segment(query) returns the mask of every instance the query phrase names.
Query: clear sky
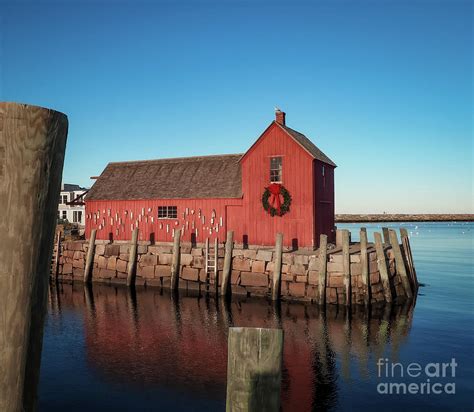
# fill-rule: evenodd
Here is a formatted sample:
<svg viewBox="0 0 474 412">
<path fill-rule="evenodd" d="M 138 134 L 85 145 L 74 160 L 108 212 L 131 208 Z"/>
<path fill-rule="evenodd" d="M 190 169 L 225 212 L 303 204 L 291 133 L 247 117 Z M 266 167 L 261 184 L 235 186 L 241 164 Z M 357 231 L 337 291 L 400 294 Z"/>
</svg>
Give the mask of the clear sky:
<svg viewBox="0 0 474 412">
<path fill-rule="evenodd" d="M 41 1 L 0 1 L 0 100 L 23 102 L 50 107 L 68 114 L 70 125 L 63 181 L 91 186 L 90 176 L 98 175 L 109 161 L 244 152 L 274 118 L 273 107 L 278 106 L 287 113 L 287 125 L 304 133 L 340 166 L 336 170 L 336 209 L 338 213 L 391 212 L 446 212 L 473 213 L 473 62 L 473 9 L 471 1 L 452 0 L 368 1 L 186 1 Z"/>
</svg>

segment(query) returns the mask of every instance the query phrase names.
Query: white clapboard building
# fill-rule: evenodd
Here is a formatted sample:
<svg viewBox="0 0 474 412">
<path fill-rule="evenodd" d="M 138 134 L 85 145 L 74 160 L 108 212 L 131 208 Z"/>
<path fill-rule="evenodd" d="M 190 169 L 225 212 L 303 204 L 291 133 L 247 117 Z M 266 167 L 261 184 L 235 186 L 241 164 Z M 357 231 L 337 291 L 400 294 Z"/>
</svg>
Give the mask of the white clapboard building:
<svg viewBox="0 0 474 412">
<path fill-rule="evenodd" d="M 75 223 L 81 226 L 85 226 L 85 207 L 83 199 L 84 195 L 87 193 L 88 189 L 79 186 L 75 184 L 70 184 L 62 183 L 58 208 L 58 220 L 63 221 L 67 221 L 70 223 Z"/>
</svg>

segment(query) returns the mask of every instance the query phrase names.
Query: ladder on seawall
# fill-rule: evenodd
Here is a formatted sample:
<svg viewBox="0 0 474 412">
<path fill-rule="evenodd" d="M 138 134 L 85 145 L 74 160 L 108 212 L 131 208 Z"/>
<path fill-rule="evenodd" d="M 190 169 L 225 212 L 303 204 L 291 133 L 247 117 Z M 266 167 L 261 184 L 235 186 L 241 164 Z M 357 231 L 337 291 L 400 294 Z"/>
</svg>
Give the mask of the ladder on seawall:
<svg viewBox="0 0 474 412">
<path fill-rule="evenodd" d="M 56 280 L 57 280 L 59 267 L 59 261 L 60 257 L 62 254 L 62 250 L 61 233 L 57 231 L 56 237 L 56 241 L 54 244 L 53 252 L 51 260 L 50 271 L 50 277 Z"/>
<path fill-rule="evenodd" d="M 218 257 L 219 253 L 218 244 L 218 238 L 215 238 L 212 246 L 210 246 L 209 238 L 206 238 L 205 247 L 205 262 L 206 284 L 206 290 L 209 290 L 209 287 L 211 279 L 214 281 L 215 291 L 218 292 Z"/>
</svg>

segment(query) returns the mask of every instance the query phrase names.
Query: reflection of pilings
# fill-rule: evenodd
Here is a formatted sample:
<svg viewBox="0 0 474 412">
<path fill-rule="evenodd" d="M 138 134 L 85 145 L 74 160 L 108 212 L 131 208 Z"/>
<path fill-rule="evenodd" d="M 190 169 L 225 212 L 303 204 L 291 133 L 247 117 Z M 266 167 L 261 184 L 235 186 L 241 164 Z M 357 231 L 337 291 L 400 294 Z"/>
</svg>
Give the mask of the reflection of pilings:
<svg viewBox="0 0 474 412">
<path fill-rule="evenodd" d="M 317 348 L 319 352 L 319 360 L 321 367 L 321 372 L 322 376 L 326 376 L 328 372 L 327 357 L 328 350 L 329 345 L 327 325 L 326 315 L 326 311 L 324 309 L 319 312 L 319 320 L 318 324 L 319 326 L 319 330 L 316 334 L 317 344 Z"/>
<path fill-rule="evenodd" d="M 316 343 L 315 358 L 312 364 L 312 368 L 314 376 L 314 384 L 313 393 L 312 410 L 329 410 L 333 408 L 337 401 L 337 377 L 335 359 L 335 355 L 331 347 L 328 331 L 328 321 L 327 317 L 329 308 L 321 308 L 318 315 L 318 327 L 315 338 Z"/>
<path fill-rule="evenodd" d="M 220 311 L 222 315 L 222 320 L 224 324 L 225 327 L 232 327 L 233 325 L 232 313 L 231 309 L 230 300 L 224 297 L 224 298 L 220 300 Z"/>
<path fill-rule="evenodd" d="M 179 296 L 176 290 L 172 291 L 170 291 L 170 298 L 172 305 L 171 304 L 171 309 L 174 319 L 176 327 L 176 333 L 178 337 L 182 337 L 182 323 L 180 307 L 180 301 Z"/>
<path fill-rule="evenodd" d="M 392 329 L 391 337 L 392 347 L 392 360 L 397 361 L 399 357 L 399 353 L 401 344 L 405 341 L 408 335 L 411 324 L 410 315 L 413 309 L 413 302 L 407 299 L 402 306 L 397 307 L 397 314 L 393 321 L 394 325 Z"/>
<path fill-rule="evenodd" d="M 129 313 L 132 315 L 132 319 L 135 325 L 139 324 L 138 323 L 138 310 L 137 295 L 135 287 L 132 287 L 127 290 L 127 305 L 129 309 Z"/>
<path fill-rule="evenodd" d="M 390 318 L 392 307 L 392 305 L 386 302 L 383 307 L 383 315 L 380 320 L 379 327 L 377 332 L 376 341 L 377 342 L 375 351 L 377 359 L 382 357 L 387 343 L 388 343 L 390 323 Z"/>
<path fill-rule="evenodd" d="M 359 330 L 360 336 L 360 345 L 358 346 L 359 368 L 361 375 L 366 379 L 369 375 L 369 368 L 368 364 L 369 360 L 369 339 L 370 331 L 369 327 L 370 323 L 370 308 L 365 308 L 362 310 L 358 311 L 358 316 L 356 324 Z"/>
<path fill-rule="evenodd" d="M 345 379 L 348 380 L 350 379 L 350 366 L 351 344 L 351 307 L 347 307 L 343 309 L 345 313 L 344 314 L 344 325 L 343 329 L 344 333 L 344 339 L 342 347 L 343 349 L 341 356 L 341 360 L 342 374 Z"/>
<path fill-rule="evenodd" d="M 95 308 L 93 290 L 91 284 L 84 284 L 84 298 L 87 310 L 91 317 L 94 317 L 95 313 Z"/>
</svg>

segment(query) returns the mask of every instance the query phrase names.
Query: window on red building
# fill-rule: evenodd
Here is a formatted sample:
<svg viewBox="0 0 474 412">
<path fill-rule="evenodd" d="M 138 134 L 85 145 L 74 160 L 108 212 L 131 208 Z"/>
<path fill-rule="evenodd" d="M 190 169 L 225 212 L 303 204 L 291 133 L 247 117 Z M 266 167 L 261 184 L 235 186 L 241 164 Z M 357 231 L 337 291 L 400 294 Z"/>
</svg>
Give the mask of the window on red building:
<svg viewBox="0 0 474 412">
<path fill-rule="evenodd" d="M 279 183 L 283 182 L 282 181 L 282 157 L 271 157 L 270 160 L 270 182 Z"/>
</svg>

